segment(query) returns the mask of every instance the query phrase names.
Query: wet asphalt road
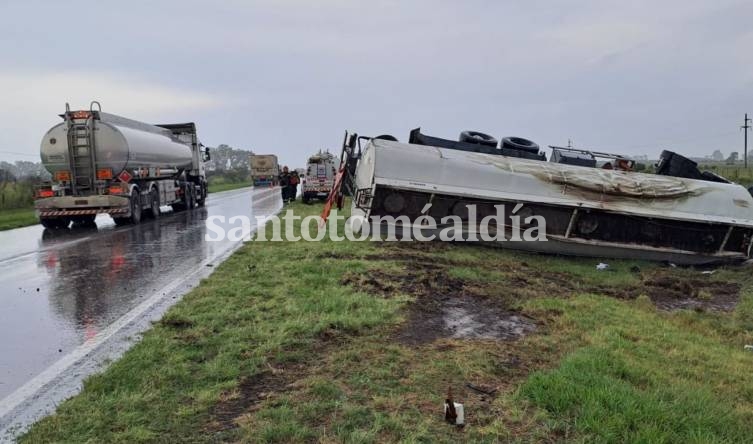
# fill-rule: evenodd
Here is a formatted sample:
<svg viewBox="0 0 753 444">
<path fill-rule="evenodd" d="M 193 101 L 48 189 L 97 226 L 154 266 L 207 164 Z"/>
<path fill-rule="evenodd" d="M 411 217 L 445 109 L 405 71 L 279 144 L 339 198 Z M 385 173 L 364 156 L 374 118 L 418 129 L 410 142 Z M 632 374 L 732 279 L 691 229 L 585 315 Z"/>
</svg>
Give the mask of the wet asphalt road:
<svg viewBox="0 0 753 444">
<path fill-rule="evenodd" d="M 151 295 L 172 283 L 180 283 L 183 276 L 207 266 L 207 261 L 225 255 L 240 243 L 228 241 L 208 242 L 204 241 L 206 217 L 214 215 L 245 215 L 250 217 L 275 214 L 281 205 L 278 192 L 270 189 L 252 189 L 248 188 L 209 195 L 206 207 L 184 212 L 163 214 L 159 221 L 149 220 L 134 226 L 116 227 L 108 216 L 97 216 L 97 228 L 51 232 L 38 225 L 0 233 L 0 411 L 4 401 L 8 403 L 18 389 L 76 349 L 97 338 L 98 334 L 126 315 Z M 171 291 L 172 299 L 187 289 Z"/>
</svg>

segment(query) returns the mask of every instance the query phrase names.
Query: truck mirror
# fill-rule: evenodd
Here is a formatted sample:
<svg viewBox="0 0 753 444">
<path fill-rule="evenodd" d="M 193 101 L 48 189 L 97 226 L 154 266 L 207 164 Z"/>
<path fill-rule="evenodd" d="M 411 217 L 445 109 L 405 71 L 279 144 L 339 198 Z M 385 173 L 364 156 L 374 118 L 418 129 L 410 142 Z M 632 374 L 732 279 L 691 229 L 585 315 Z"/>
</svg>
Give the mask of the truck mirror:
<svg viewBox="0 0 753 444">
<path fill-rule="evenodd" d="M 207 161 L 211 160 L 210 151 L 211 150 L 207 147 L 205 147 L 204 160 Z"/>
</svg>

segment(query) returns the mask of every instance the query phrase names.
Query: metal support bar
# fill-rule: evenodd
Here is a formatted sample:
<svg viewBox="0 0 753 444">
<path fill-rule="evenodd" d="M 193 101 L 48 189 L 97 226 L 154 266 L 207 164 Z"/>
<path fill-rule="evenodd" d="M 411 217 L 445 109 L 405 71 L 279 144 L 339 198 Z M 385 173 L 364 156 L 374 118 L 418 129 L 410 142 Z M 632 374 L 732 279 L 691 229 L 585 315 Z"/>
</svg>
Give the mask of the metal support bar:
<svg viewBox="0 0 753 444">
<path fill-rule="evenodd" d="M 730 226 L 719 249 L 717 253 L 722 253 L 724 250 L 731 235 L 734 228 L 734 226 Z"/>
<path fill-rule="evenodd" d="M 579 212 L 577 208 L 576 207 L 573 211 L 564 237 L 569 238 L 573 228 Z"/>
</svg>

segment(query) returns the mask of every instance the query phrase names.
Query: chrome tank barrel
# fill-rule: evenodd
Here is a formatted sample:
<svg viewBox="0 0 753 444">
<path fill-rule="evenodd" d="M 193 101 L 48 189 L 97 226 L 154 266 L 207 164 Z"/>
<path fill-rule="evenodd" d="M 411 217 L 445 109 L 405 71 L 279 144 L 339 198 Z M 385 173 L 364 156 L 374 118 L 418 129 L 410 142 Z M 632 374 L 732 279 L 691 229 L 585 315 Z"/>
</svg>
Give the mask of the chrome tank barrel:
<svg viewBox="0 0 753 444">
<path fill-rule="evenodd" d="M 141 168 L 158 168 L 165 173 L 176 173 L 182 169 L 191 167 L 193 157 L 192 149 L 189 142 L 181 142 L 167 129 L 111 115 L 100 113 L 100 119 L 94 121 L 93 141 L 97 169 L 111 168 L 114 176 L 125 170 L 131 171 Z M 64 121 L 50 129 L 44 136 L 41 143 L 41 160 L 46 169 L 54 176 L 56 172 L 70 170 L 67 125 Z"/>
</svg>

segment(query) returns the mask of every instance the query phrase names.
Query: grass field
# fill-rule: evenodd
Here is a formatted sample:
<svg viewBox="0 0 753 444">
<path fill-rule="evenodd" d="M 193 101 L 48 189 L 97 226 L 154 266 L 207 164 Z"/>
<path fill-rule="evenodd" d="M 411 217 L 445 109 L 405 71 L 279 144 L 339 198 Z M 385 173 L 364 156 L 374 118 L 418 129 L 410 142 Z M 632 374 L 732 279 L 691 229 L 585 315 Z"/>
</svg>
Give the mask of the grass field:
<svg viewBox="0 0 753 444">
<path fill-rule="evenodd" d="M 753 353 L 743 350 L 744 344 L 753 344 L 753 278 L 750 267 L 721 269 L 713 274 L 630 261 L 609 261 L 609 271 L 595 271 L 596 260 L 536 256 L 473 245 L 323 241 L 318 243 L 250 242 L 215 270 L 214 274 L 184 298 L 129 351 L 103 373 L 87 379 L 81 394 L 61 404 L 56 414 L 37 423 L 20 442 L 461 442 L 746 442 L 753 432 Z M 442 404 L 450 386 L 457 401 L 465 405 L 467 425 L 462 431 L 443 423 Z M 298 215 L 317 214 L 322 207 L 292 204 Z"/>
<path fill-rule="evenodd" d="M 33 208 L 22 208 L 20 209 L 0 209 L 0 231 L 5 230 L 12 229 L 35 224 L 38 223 L 35 212 Z"/>
<path fill-rule="evenodd" d="M 36 216 L 33 208 L 23 208 L 19 209 L 0 209 L 0 231 L 38 224 L 38 220 Z M 252 186 L 250 182 L 242 183 L 222 183 L 209 186 L 209 193 L 214 193 Z"/>
<path fill-rule="evenodd" d="M 253 184 L 249 181 L 245 182 L 230 182 L 210 183 L 208 187 L 208 193 L 214 193 L 224 191 L 232 190 L 242 188 L 249 187 Z"/>
<path fill-rule="evenodd" d="M 753 167 L 745 168 L 743 166 L 739 166 L 719 164 L 706 164 L 701 165 L 701 169 L 708 169 L 730 180 L 748 187 L 753 185 Z"/>
</svg>

